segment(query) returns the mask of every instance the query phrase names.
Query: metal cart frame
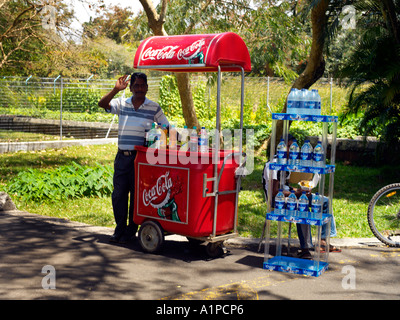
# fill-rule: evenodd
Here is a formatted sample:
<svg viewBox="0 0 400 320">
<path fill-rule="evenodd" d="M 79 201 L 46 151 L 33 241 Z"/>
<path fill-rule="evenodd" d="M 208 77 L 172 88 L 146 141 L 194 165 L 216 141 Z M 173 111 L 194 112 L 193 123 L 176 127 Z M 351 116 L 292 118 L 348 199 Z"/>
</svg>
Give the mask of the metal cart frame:
<svg viewBox="0 0 400 320">
<path fill-rule="evenodd" d="M 244 86 L 244 79 L 245 71 L 250 71 L 251 67 L 250 60 L 247 48 L 238 35 L 231 32 L 212 35 L 195 35 L 164 37 L 150 37 L 142 42 L 143 48 L 139 47 L 136 53 L 134 67 L 138 69 L 149 69 L 174 72 L 217 72 L 217 90 L 216 113 L 216 127 L 219 133 L 221 122 L 220 111 L 221 113 L 221 95 L 222 71 L 241 72 L 241 90 L 239 151 L 230 153 L 224 158 L 222 166 L 218 173 L 218 165 L 220 146 L 220 140 L 216 137 L 215 144 L 213 176 L 209 177 L 205 173 L 203 176 L 203 197 L 214 197 L 213 228 L 212 233 L 206 237 L 196 237 L 190 238 L 197 242 L 208 242 L 207 249 L 207 253 L 211 256 L 216 256 L 220 254 L 223 241 L 238 236 L 237 226 L 238 222 L 238 200 L 241 184 L 241 178 L 245 173 L 246 156 L 243 152 L 243 145 L 242 141 L 243 135 Z M 177 37 L 193 37 L 194 40 L 203 36 L 213 36 L 205 56 L 205 60 L 212 59 L 209 61 L 200 61 L 200 63 L 178 64 L 158 64 L 146 63 L 141 66 L 140 55 L 147 52 L 144 48 L 148 43 L 150 39 L 171 41 L 171 38 L 181 39 Z M 234 226 L 233 232 L 217 235 L 218 205 L 218 195 L 229 194 L 235 193 Z M 233 157 L 239 157 L 239 166 L 235 172 L 236 178 L 236 189 L 221 192 L 219 186 L 226 162 Z M 243 52 L 239 52 L 240 57 L 234 57 L 236 49 L 223 51 L 221 48 L 218 52 L 218 57 L 213 61 L 212 45 L 217 45 L 218 42 L 222 42 L 225 38 L 230 41 L 239 41 L 239 45 Z M 207 187 L 207 182 L 213 182 L 213 191 L 210 193 Z M 158 234 L 160 230 L 156 230 Z M 196 52 L 191 57 L 195 56 Z"/>
</svg>

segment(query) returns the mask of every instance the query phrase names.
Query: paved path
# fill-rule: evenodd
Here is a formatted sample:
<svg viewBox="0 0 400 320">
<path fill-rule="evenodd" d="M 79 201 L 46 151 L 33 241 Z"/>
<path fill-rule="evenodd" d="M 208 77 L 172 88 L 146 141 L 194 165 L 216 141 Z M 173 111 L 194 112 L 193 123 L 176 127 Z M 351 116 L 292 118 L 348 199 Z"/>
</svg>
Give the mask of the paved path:
<svg viewBox="0 0 400 320">
<path fill-rule="evenodd" d="M 160 299 L 231 300 L 248 299 L 252 300 L 313 299 L 400 299 L 399 277 L 400 263 L 400 249 L 383 247 L 374 239 L 336 239 L 335 243 L 343 246 L 342 253 L 330 254 L 329 270 L 317 278 L 262 270 L 264 254 L 257 252 L 258 240 L 236 239 L 228 242 L 227 247 L 229 251 L 224 257 L 211 260 L 205 255 L 204 248 L 192 249 L 184 238 L 176 236 L 167 236 L 164 251 L 158 255 L 142 253 L 137 242 L 126 245 L 111 245 L 107 241 L 112 232 L 109 228 L 95 227 L 65 220 L 41 216 L 19 211 L 0 212 L 0 299 L 99 299 L 156 300 Z M 52 286 L 56 289 L 43 289 Z"/>
</svg>

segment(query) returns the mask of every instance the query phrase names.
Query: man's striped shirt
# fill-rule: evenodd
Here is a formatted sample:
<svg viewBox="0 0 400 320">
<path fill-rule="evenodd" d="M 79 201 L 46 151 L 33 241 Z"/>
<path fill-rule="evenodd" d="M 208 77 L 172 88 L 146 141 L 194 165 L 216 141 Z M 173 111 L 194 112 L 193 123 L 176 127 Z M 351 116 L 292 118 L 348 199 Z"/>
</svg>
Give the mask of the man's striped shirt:
<svg viewBox="0 0 400 320">
<path fill-rule="evenodd" d="M 136 111 L 132 103 L 132 97 L 126 98 L 120 98 L 112 99 L 110 103 L 111 109 L 106 111 L 119 116 L 118 143 L 119 150 L 133 150 L 136 145 L 143 146 L 145 141 L 145 130 L 150 129 L 153 122 L 164 124 L 169 128 L 169 123 L 161 108 L 158 103 L 151 101 L 147 97 L 143 103 Z"/>
</svg>

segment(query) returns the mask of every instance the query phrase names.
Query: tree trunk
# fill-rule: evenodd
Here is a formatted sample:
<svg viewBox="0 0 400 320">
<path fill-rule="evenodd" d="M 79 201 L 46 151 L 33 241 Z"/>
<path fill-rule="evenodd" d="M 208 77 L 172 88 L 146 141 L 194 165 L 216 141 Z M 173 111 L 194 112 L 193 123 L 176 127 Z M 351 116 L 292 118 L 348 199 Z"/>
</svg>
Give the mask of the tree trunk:
<svg viewBox="0 0 400 320">
<path fill-rule="evenodd" d="M 388 26 L 388 30 L 392 30 L 391 31 L 395 40 L 396 44 L 400 44 L 400 33 L 399 22 L 397 18 L 396 11 L 396 7 L 393 1 L 391 0 L 382 0 L 381 4 L 381 8 L 382 14 Z"/>
<path fill-rule="evenodd" d="M 191 87 L 190 82 L 190 75 L 187 73 L 176 73 L 177 84 L 180 95 L 181 102 L 184 120 L 189 129 L 195 125 L 199 129 L 199 125 L 195 109 L 193 100 Z M 149 26 L 153 32 L 157 36 L 166 36 L 168 35 L 164 29 L 163 25 L 165 21 L 165 17 L 167 6 L 167 0 L 162 0 L 160 16 L 157 12 L 151 0 L 140 0 L 148 19 Z"/>
<path fill-rule="evenodd" d="M 295 81 L 292 86 L 292 88 L 301 89 L 303 88 L 308 89 L 323 75 L 325 68 L 325 62 L 323 54 L 324 45 L 325 41 L 324 36 L 324 30 L 327 20 L 326 12 L 329 4 L 329 0 L 322 0 L 311 10 L 312 34 L 312 43 L 309 57 L 307 61 L 307 66 L 303 72 Z M 281 137 L 283 132 L 283 121 L 278 121 L 276 128 L 276 138 L 275 144 L 276 146 Z M 287 97 L 285 103 L 285 104 L 281 112 L 286 114 L 287 101 Z M 269 153 L 270 145 L 270 141 L 267 142 L 267 156 Z"/>
<path fill-rule="evenodd" d="M 325 62 L 323 54 L 324 45 L 325 41 L 324 36 L 324 29 L 326 25 L 327 20 L 326 16 L 326 12 L 328 8 L 329 2 L 328 0 L 321 0 L 318 5 L 313 8 L 311 12 L 312 32 L 312 43 L 311 48 L 310 55 L 307 61 L 307 65 L 304 71 L 295 81 L 292 87 L 293 88 L 301 89 L 304 88 L 308 89 L 313 84 L 323 75 L 325 68 Z M 286 102 L 283 110 L 286 112 Z"/>
<path fill-rule="evenodd" d="M 182 107 L 183 115 L 186 124 L 190 129 L 195 125 L 199 130 L 199 124 L 196 113 L 192 96 L 192 92 L 190 82 L 190 75 L 187 73 L 176 73 L 177 84 L 180 95 Z"/>
</svg>

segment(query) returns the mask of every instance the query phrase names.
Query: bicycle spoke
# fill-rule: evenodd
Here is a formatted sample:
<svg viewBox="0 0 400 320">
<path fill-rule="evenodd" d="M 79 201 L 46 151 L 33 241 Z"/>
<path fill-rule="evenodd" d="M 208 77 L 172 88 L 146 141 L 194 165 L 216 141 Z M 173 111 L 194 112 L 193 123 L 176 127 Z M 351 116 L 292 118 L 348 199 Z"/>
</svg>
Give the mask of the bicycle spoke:
<svg viewBox="0 0 400 320">
<path fill-rule="evenodd" d="M 393 246 L 400 246 L 400 216 L 399 212 L 400 204 L 400 184 L 396 184 L 382 188 L 376 193 L 372 199 L 368 211 L 368 219 L 371 229 L 377 238 L 386 244 Z"/>
</svg>

